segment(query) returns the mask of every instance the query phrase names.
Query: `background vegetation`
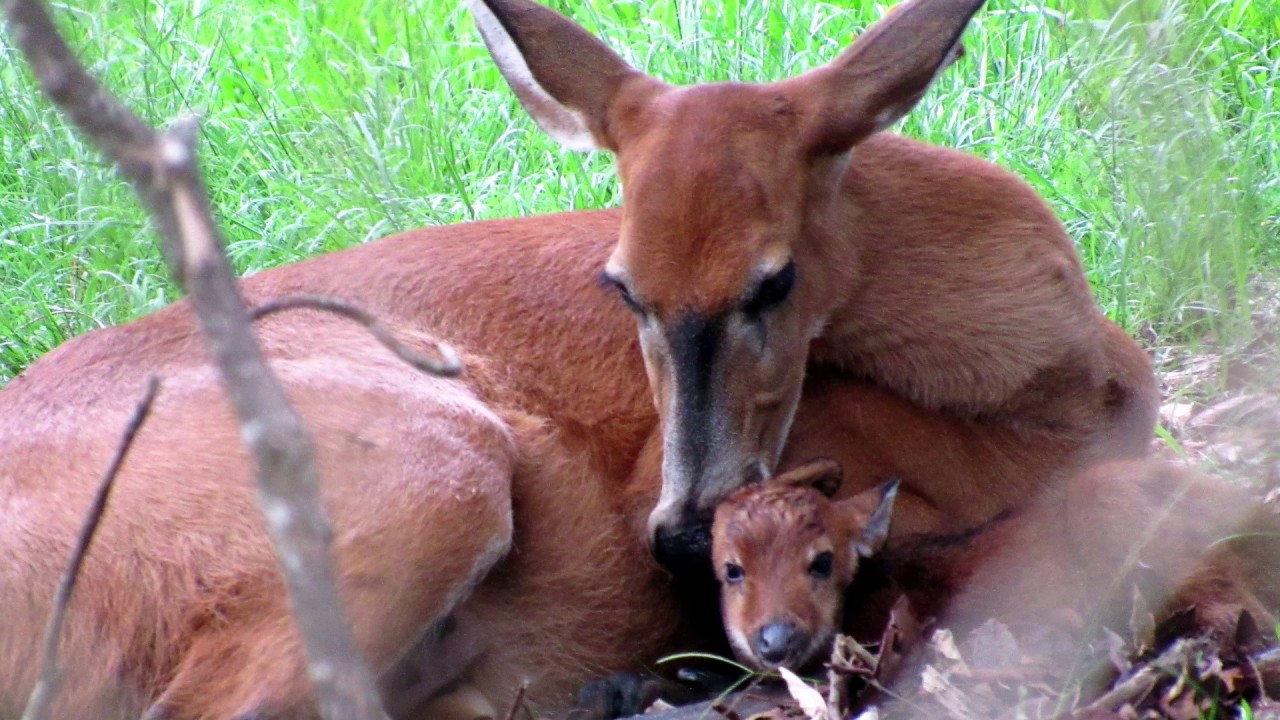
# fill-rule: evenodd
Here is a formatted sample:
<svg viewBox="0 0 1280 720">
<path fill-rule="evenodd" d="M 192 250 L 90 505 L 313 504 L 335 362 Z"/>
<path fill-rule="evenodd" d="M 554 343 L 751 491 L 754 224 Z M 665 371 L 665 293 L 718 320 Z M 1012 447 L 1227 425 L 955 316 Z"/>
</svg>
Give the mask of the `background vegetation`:
<svg viewBox="0 0 1280 720">
<path fill-rule="evenodd" d="M 90 0 L 81 7 L 59 6 L 57 15 L 92 67 L 145 118 L 159 122 L 190 111 L 203 115 L 205 172 L 239 270 L 250 272 L 421 225 L 610 205 L 618 198 L 609 157 L 564 153 L 531 125 L 494 69 L 461 2 L 383 0 Z M 986 156 L 1028 179 L 1055 207 L 1077 241 L 1105 311 L 1151 344 L 1250 342 L 1250 307 L 1280 261 L 1280 6 L 1272 0 L 1057 0 L 1025 3 L 991 0 L 966 38 L 968 53 L 898 131 Z M 174 298 L 149 229 L 129 190 L 54 116 L 6 40 L 0 40 L 0 338 L 0 384 L 71 335 L 150 312 Z M 551 3 L 595 30 L 635 64 L 669 81 L 776 79 L 818 65 L 834 56 L 889 3 L 803 0 L 559 0 Z"/>
</svg>

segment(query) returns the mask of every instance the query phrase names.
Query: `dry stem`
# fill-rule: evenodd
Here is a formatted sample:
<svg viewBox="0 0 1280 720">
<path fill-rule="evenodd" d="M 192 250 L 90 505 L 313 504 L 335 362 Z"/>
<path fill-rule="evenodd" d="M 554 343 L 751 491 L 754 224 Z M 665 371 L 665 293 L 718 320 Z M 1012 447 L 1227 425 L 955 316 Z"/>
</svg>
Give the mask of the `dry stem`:
<svg viewBox="0 0 1280 720">
<path fill-rule="evenodd" d="M 408 364 L 422 371 L 445 377 L 457 376 L 461 371 L 462 365 L 456 353 L 449 345 L 437 341 L 435 349 L 439 359 L 428 358 L 398 341 L 386 327 L 370 314 L 363 310 L 337 298 L 315 295 L 298 295 L 271 300 L 251 308 L 251 318 L 255 321 L 275 313 L 297 309 L 310 309 L 338 314 L 354 321 L 365 327 L 375 339 Z"/>
<path fill-rule="evenodd" d="M 62 670 L 57 658 L 58 649 L 66 614 L 82 564 L 106 508 L 115 479 L 138 432 L 146 420 L 159 389 L 159 380 L 153 376 L 148 382 L 142 398 L 134 410 L 94 496 L 82 524 L 81 529 L 56 591 L 53 606 L 42 644 L 42 663 L 39 677 L 22 716 L 22 720 L 45 720 L 62 679 Z"/>
<path fill-rule="evenodd" d="M 363 661 L 344 617 L 327 552 L 331 531 L 318 495 L 311 436 L 265 363 L 250 329 L 249 315 L 240 296 L 211 214 L 195 158 L 196 121 L 180 120 L 159 136 L 108 93 L 72 54 L 38 0 L 8 0 L 7 7 L 11 31 L 46 93 L 80 130 L 120 167 L 156 220 L 163 237 L 171 273 L 190 294 L 203 335 L 223 379 L 257 469 L 257 479 L 269 530 L 282 566 L 298 625 L 305 644 L 320 713 L 334 720 L 381 720 L 385 717 L 373 678 Z"/>
</svg>

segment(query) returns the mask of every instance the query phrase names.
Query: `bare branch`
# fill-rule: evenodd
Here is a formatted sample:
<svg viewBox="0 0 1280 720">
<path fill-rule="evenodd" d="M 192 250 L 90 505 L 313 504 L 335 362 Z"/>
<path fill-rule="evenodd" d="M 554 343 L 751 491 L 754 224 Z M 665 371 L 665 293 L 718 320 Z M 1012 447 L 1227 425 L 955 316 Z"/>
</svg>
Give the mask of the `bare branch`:
<svg viewBox="0 0 1280 720">
<path fill-rule="evenodd" d="M 510 709 L 506 715 L 504 720 L 514 720 L 519 710 L 524 707 L 525 697 L 528 687 L 528 683 L 524 682 L 519 687 Z"/>
<path fill-rule="evenodd" d="M 369 313 L 337 298 L 317 295 L 297 295 L 268 301 L 251 308 L 251 318 L 255 321 L 276 313 L 296 309 L 310 309 L 338 314 L 363 325 L 377 341 L 414 368 L 443 377 L 457 376 L 462 371 L 462 363 L 453 348 L 444 342 L 435 342 L 435 352 L 439 355 L 438 359 L 428 358 L 398 341 L 388 329 Z"/>
<path fill-rule="evenodd" d="M 1145 665 L 1131 676 L 1113 686 L 1110 690 L 1076 713 L 1078 715 L 1086 715 L 1090 712 L 1099 711 L 1114 711 L 1127 703 L 1134 703 L 1147 695 L 1161 678 L 1167 675 L 1171 668 L 1183 668 L 1196 650 L 1194 643 L 1186 639 L 1179 639 L 1172 644 L 1155 659 Z"/>
<path fill-rule="evenodd" d="M 77 126 L 119 166 L 156 219 L 165 243 L 171 272 L 191 295 L 196 316 L 241 424 L 243 437 L 256 462 L 258 484 L 269 530 L 281 562 L 298 625 L 306 647 L 319 710 L 325 718 L 348 720 L 385 719 L 371 673 L 361 658 L 344 617 L 327 553 L 331 530 L 319 499 L 311 437 L 263 360 L 210 213 L 195 158 L 196 121 L 183 119 L 159 136 L 105 91 L 72 55 L 38 0 L 7 0 L 11 31 L 46 92 Z"/>
<path fill-rule="evenodd" d="M 80 532 L 56 591 L 53 606 L 42 644 L 42 663 L 39 677 L 22 716 L 22 720 L 45 720 L 62 679 L 62 670 L 56 658 L 66 614 L 82 564 L 103 515 L 116 477 L 138 432 L 145 422 L 159 389 L 159 380 L 153 376 L 148 382 L 143 396 L 134 410 L 94 496 L 83 522 Z"/>
</svg>

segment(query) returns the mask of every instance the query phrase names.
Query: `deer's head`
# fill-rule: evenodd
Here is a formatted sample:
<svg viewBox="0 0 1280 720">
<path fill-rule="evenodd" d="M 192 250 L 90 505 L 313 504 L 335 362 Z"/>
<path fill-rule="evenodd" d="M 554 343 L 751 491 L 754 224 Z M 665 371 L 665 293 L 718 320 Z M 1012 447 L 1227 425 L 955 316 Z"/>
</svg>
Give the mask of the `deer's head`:
<svg viewBox="0 0 1280 720">
<path fill-rule="evenodd" d="M 575 23 L 529 0 L 470 0 L 482 34 L 503 75 L 540 126 L 567 147 L 583 150 L 602 148 L 615 153 L 624 197 L 621 233 L 601 276 L 636 318 L 640 342 L 664 436 L 661 496 L 648 525 L 660 561 L 692 556 L 704 564 L 709 550 L 708 524 L 715 505 L 735 489 L 770 474 L 783 446 L 799 397 L 811 340 L 821 335 L 837 303 L 849 292 L 849 271 L 835 272 L 848 253 L 831 236 L 831 207 L 841 201 L 841 177 L 857 143 L 896 121 L 917 102 L 933 79 L 959 53 L 961 32 L 984 0 L 910 0 L 872 28 L 829 64 L 787 80 L 764 84 L 729 83 L 673 87 L 639 72 Z"/>
<path fill-rule="evenodd" d="M 713 526 L 713 562 L 721 587 L 721 608 L 726 631 L 738 659 L 758 669 L 786 666 L 797 670 L 820 658 L 841 626 L 844 593 L 858 569 L 859 559 L 875 554 L 887 540 L 897 481 L 836 502 L 829 499 L 841 482 L 840 467 L 832 461 L 813 461 L 760 484 L 739 490 L 716 509 Z"/>
</svg>

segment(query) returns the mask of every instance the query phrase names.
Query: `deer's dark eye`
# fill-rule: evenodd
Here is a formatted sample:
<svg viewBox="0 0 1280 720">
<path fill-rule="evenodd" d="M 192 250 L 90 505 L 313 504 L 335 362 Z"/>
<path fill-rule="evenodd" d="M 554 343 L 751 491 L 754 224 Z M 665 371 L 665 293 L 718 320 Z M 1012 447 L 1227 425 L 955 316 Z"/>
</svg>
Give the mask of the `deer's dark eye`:
<svg viewBox="0 0 1280 720">
<path fill-rule="evenodd" d="M 794 261 L 790 261 L 779 271 L 761 281 L 742 305 L 743 312 L 752 316 L 758 316 L 782 304 L 789 296 L 794 286 L 796 277 L 796 269 Z"/>
<path fill-rule="evenodd" d="M 833 568 L 833 554 L 829 551 L 818 554 L 812 561 L 808 569 L 809 574 L 814 577 L 820 579 L 825 579 L 831 576 Z"/>
<path fill-rule="evenodd" d="M 724 574 L 725 581 L 731 584 L 736 584 L 742 582 L 745 577 L 745 571 L 739 564 L 731 563 L 725 563 Z"/>
<path fill-rule="evenodd" d="M 646 308 L 635 298 L 630 289 L 623 281 L 611 275 L 606 272 L 602 272 L 599 276 L 599 281 L 602 286 L 613 289 L 619 296 L 628 309 L 633 313 L 640 316 L 644 316 L 647 312 Z"/>
</svg>

